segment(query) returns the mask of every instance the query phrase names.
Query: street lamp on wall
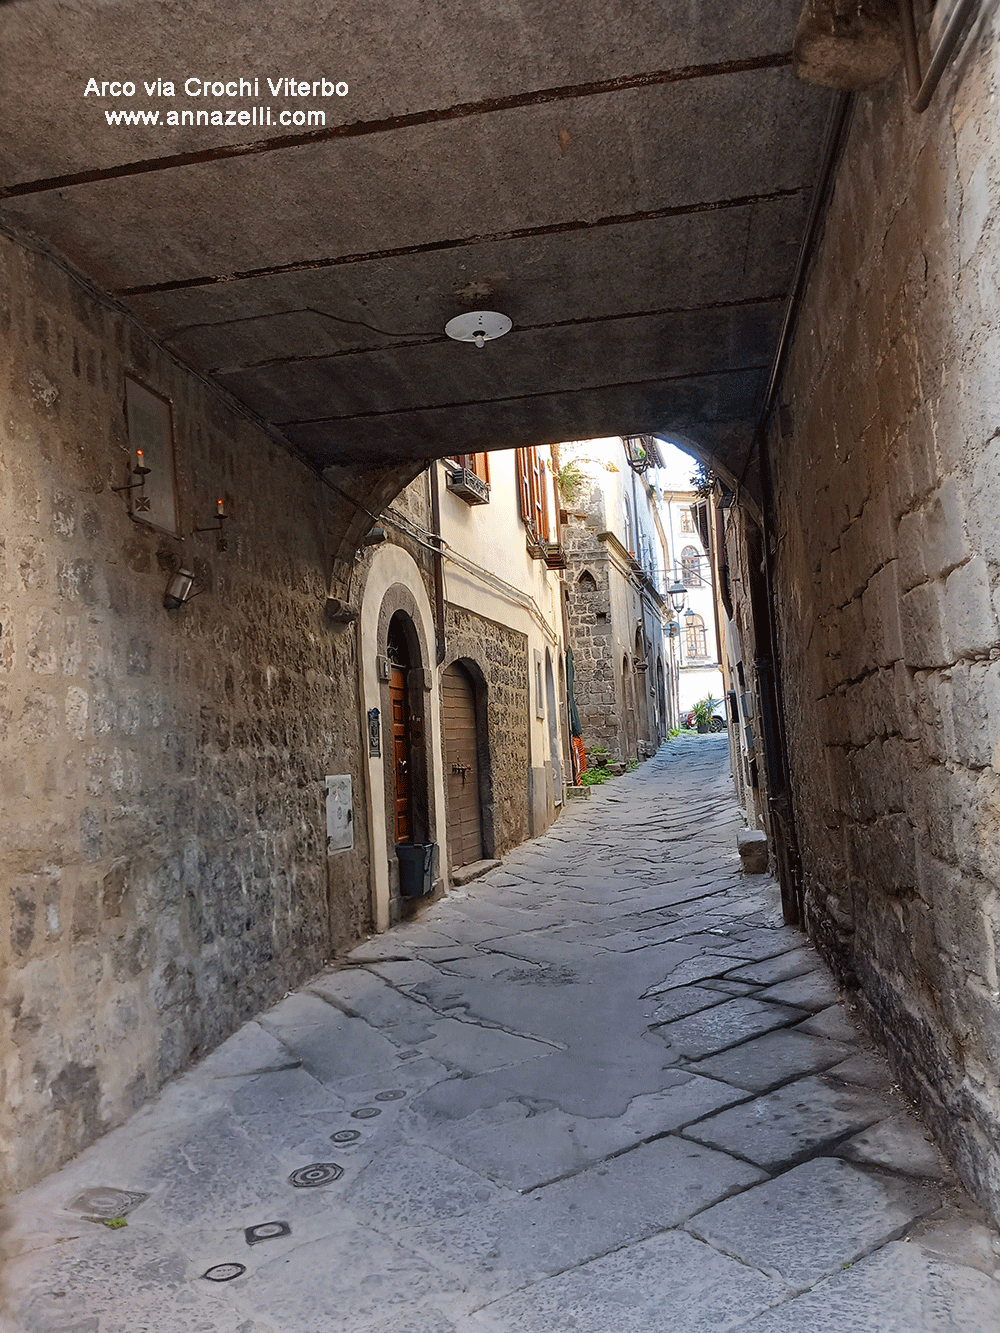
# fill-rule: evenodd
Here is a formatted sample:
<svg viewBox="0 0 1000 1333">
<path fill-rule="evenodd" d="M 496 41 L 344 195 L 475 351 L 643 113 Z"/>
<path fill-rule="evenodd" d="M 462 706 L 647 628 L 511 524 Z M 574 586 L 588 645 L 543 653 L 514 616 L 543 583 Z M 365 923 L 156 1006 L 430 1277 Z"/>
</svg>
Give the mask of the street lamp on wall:
<svg viewBox="0 0 1000 1333">
<path fill-rule="evenodd" d="M 677 578 L 674 583 L 667 592 L 674 611 L 679 613 L 683 610 L 686 599 L 687 589 Z"/>
</svg>

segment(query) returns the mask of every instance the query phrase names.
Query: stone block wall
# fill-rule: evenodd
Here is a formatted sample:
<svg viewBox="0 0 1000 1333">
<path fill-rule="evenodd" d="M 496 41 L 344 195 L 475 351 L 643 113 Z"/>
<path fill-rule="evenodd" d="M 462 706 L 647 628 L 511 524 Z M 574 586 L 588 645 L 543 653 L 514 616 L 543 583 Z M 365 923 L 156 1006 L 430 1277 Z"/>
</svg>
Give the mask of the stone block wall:
<svg viewBox="0 0 1000 1333">
<path fill-rule="evenodd" d="M 361 798 L 354 631 L 324 624 L 328 571 L 323 489 L 314 475 L 144 336 L 136 326 L 49 260 L 0 237 L 0 821 L 0 982 L 0 1112 L 9 1186 L 20 1186 L 50 1170 L 125 1116 L 159 1085 L 323 963 L 336 941 L 355 938 L 369 925 L 365 819 L 355 809 L 356 848 L 327 858 L 323 775 L 352 774 L 356 805 Z M 129 462 L 123 403 L 126 371 L 172 401 L 183 543 L 133 522 L 119 493 Z M 195 571 L 199 594 L 177 612 L 163 610 L 163 590 L 180 557 Z M 217 495 L 229 506 L 228 551 L 192 529 L 211 524 Z"/>
<path fill-rule="evenodd" d="M 889 1048 L 898 1072 L 979 1197 L 1000 1217 L 1000 533 L 1000 116 L 1000 33 L 995 7 L 987 7 L 922 118 L 908 109 L 901 75 L 856 99 L 849 139 L 798 326 L 782 395 L 787 411 L 771 442 L 777 490 L 777 570 L 786 708 L 810 929 L 846 976 L 858 981 L 872 1026 Z"/>
<path fill-rule="evenodd" d="M 618 758 L 623 754 L 623 705 L 614 632 L 609 559 L 606 545 L 597 539 L 597 532 L 603 525 L 599 515 L 597 527 L 582 514 L 569 514 L 562 530 L 562 541 L 568 564 L 565 579 L 570 639 L 574 654 L 574 693 L 580 717 L 584 743 L 588 751 L 601 745 Z"/>
<path fill-rule="evenodd" d="M 493 856 L 501 857 L 530 836 L 528 778 L 531 762 L 529 743 L 529 661 L 527 637 L 518 631 L 458 606 L 446 605 L 447 664 L 457 660 L 474 663 L 485 682 L 490 779 Z"/>
</svg>

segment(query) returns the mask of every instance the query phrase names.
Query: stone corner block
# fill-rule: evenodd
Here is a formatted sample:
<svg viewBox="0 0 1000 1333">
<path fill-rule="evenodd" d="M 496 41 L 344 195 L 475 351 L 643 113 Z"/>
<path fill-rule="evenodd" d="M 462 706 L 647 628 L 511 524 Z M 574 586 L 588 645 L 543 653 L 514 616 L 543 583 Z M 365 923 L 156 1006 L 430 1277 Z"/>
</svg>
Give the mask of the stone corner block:
<svg viewBox="0 0 1000 1333">
<path fill-rule="evenodd" d="M 763 831 L 748 829 L 740 831 L 737 835 L 737 847 L 741 860 L 743 873 L 766 873 L 768 869 L 768 847 L 766 835 Z"/>
</svg>

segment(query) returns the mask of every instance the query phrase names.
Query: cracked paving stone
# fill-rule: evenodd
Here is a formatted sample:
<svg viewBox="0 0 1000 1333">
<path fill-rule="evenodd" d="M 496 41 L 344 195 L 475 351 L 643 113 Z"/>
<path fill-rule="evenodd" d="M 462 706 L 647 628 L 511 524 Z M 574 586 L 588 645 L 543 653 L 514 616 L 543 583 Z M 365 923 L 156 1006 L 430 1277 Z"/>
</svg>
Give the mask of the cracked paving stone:
<svg viewBox="0 0 1000 1333">
<path fill-rule="evenodd" d="M 785 1006 L 764 1004 L 755 999 L 740 997 L 656 1028 L 655 1033 L 670 1047 L 672 1052 L 693 1059 L 715 1053 L 780 1026 L 787 1026 L 801 1017 L 802 1011 Z"/>
<path fill-rule="evenodd" d="M 805 1075 L 828 1069 L 844 1057 L 846 1048 L 824 1038 L 814 1037 L 796 1029 L 774 1031 L 698 1062 L 697 1071 L 759 1094 Z"/>
<path fill-rule="evenodd" d="M 835 1084 L 822 1076 L 812 1076 L 794 1082 L 743 1105 L 730 1108 L 689 1127 L 684 1133 L 700 1142 L 726 1150 L 771 1170 L 792 1165 L 803 1158 L 827 1149 L 850 1134 L 868 1127 L 884 1115 L 885 1101 L 866 1089 Z"/>
<path fill-rule="evenodd" d="M 493 1333 L 563 1333 L 610 1333 L 725 1333 L 750 1314 L 776 1303 L 788 1290 L 782 1283 L 731 1260 L 683 1232 L 667 1232 L 538 1283 L 478 1310 L 476 1318 Z"/>
<path fill-rule="evenodd" d="M 762 1172 L 731 1157 L 668 1137 L 599 1163 L 574 1176 L 517 1197 L 504 1196 L 475 1213 L 399 1234 L 405 1243 L 435 1263 L 465 1276 L 466 1281 L 487 1295 L 517 1288 L 674 1226 L 720 1198 L 764 1179 Z"/>
<path fill-rule="evenodd" d="M 823 1282 L 808 1293 L 739 1325 L 739 1333 L 869 1333 L 985 1333 L 1000 1327 L 1000 1283 L 978 1271 L 928 1255 L 917 1243 L 895 1242 Z"/>
<path fill-rule="evenodd" d="M 837 1158 L 817 1158 L 710 1208 L 686 1224 L 689 1231 L 726 1253 L 763 1271 L 773 1271 L 796 1290 L 802 1290 L 900 1235 L 911 1223 L 941 1206 L 938 1191 L 926 1183 L 868 1172 Z"/>
</svg>

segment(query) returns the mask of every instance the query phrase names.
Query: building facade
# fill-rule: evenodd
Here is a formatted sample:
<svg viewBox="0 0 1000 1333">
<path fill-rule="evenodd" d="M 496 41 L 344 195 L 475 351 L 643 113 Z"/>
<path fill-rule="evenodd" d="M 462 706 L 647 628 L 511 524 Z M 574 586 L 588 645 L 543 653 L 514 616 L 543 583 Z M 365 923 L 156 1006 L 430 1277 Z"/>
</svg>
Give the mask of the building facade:
<svg viewBox="0 0 1000 1333">
<path fill-rule="evenodd" d="M 725 688 L 720 659 L 712 562 L 708 524 L 709 506 L 695 491 L 660 489 L 660 503 L 668 538 L 670 583 L 683 585 L 686 593 L 684 609 L 678 616 L 679 632 L 676 637 L 679 715 L 683 719 L 696 701 L 709 697 L 716 701 L 723 699 Z"/>
<path fill-rule="evenodd" d="M 627 761 L 652 754 L 673 726 L 675 687 L 665 626 L 671 614 L 661 588 L 666 559 L 666 545 L 653 488 L 646 477 L 644 464 L 656 465 L 655 443 L 644 436 L 642 445 L 616 437 L 559 445 L 558 453 L 565 514 L 564 541 L 567 563 L 565 575 L 570 644 L 574 653 L 574 691 L 586 750 L 603 747 L 620 760 Z"/>
</svg>

